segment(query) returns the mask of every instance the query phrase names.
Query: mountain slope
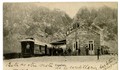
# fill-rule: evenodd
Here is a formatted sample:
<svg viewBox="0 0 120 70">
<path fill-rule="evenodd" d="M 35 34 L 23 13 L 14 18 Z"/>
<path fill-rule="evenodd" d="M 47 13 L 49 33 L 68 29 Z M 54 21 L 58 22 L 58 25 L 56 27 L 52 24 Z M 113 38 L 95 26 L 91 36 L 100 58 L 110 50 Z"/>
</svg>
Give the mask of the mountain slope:
<svg viewBox="0 0 120 70">
<path fill-rule="evenodd" d="M 22 51 L 19 49 L 21 49 L 20 40 L 21 40 L 27 37 L 31 37 L 36 38 L 41 41 L 44 42 L 48 42 L 48 43 L 54 40 L 63 39 L 65 38 L 66 30 L 66 25 L 69 25 L 72 21 L 72 20 L 66 13 L 62 11 L 57 9 L 51 10 L 45 7 L 43 7 L 39 6 L 39 7 L 33 4 L 29 4 L 23 3 L 24 4 L 18 3 L 19 4 L 15 3 L 14 4 L 12 3 L 4 3 L 3 7 L 4 7 L 3 11 L 4 13 L 3 18 L 4 24 L 3 22 L 4 28 L 3 26 L 4 34 L 3 32 L 4 36 L 4 41 L 3 39 L 4 45 L 4 49 L 3 47 L 4 53 L 13 52 L 18 52 Z M 13 49 L 14 47 L 14 51 Z"/>
</svg>

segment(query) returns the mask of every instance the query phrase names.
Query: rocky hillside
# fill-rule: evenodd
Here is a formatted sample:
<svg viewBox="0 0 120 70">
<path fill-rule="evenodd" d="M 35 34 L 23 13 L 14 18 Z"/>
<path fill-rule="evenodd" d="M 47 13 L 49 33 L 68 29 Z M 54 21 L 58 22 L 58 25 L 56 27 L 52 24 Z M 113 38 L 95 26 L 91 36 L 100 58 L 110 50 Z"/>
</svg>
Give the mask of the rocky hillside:
<svg viewBox="0 0 120 70">
<path fill-rule="evenodd" d="M 33 4 L 23 3 L 15 3 L 17 4 L 13 3 L 15 4 L 4 3 L 3 8 L 4 6 L 3 10 L 4 10 L 3 16 L 4 14 L 3 18 L 3 22 L 4 28 L 3 27 L 4 33 L 3 32 L 4 36 L 4 41 L 3 39 L 4 45 L 4 53 L 11 52 L 20 52 L 20 45 L 21 47 L 20 43 L 20 39 L 21 40 L 27 37 L 33 37 L 38 39 L 43 42 L 48 42 L 48 43 L 54 40 L 63 39 L 65 38 L 66 30 L 66 26 L 70 24 L 72 21 L 72 19 L 64 12 L 58 9 L 51 10 L 45 7 L 37 6 Z"/>
<path fill-rule="evenodd" d="M 101 44 L 104 45 L 106 45 L 110 47 L 112 51 L 117 52 L 118 47 L 117 46 L 118 41 L 117 39 L 118 37 L 117 32 L 117 26 L 118 18 L 117 9 L 110 8 L 105 6 L 98 9 L 93 9 L 85 8 L 80 8 L 73 19 L 70 18 L 65 12 L 60 10 L 61 9 L 54 9 L 52 10 L 45 7 L 38 6 L 32 3 L 4 3 L 3 6 L 3 28 L 4 32 L 3 35 L 4 49 L 3 47 L 4 53 L 13 52 L 20 52 L 21 46 L 19 41 L 27 37 L 31 37 L 36 38 L 43 42 L 47 42 L 49 43 L 52 41 L 56 40 L 65 39 L 66 35 L 66 32 L 72 24 L 77 23 L 79 23 L 81 27 L 82 26 L 86 27 L 86 28 L 90 27 L 92 30 L 96 30 L 97 32 L 97 28 L 98 28 L 103 31 L 102 37 L 101 41 L 102 40 Z"/>
</svg>

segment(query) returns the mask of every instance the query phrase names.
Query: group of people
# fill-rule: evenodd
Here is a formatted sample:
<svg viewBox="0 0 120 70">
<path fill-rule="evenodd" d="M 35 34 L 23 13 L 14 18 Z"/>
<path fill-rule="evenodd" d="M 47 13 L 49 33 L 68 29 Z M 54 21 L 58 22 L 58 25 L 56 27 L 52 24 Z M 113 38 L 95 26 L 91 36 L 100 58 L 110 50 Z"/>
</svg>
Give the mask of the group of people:
<svg viewBox="0 0 120 70">
<path fill-rule="evenodd" d="M 63 49 L 61 48 L 55 48 L 53 47 L 52 51 L 53 51 L 52 55 L 58 56 L 59 55 L 63 55 Z"/>
</svg>

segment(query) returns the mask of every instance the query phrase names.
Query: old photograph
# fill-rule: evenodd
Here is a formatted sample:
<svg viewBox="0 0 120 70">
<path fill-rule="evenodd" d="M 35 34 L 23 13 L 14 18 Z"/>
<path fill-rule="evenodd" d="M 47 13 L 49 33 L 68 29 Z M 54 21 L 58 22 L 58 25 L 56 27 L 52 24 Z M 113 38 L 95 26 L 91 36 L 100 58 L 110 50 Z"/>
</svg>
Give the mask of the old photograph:
<svg viewBox="0 0 120 70">
<path fill-rule="evenodd" d="M 4 2 L 3 5 L 3 69 L 6 70 L 118 70 L 118 3 L 116 2 Z"/>
</svg>

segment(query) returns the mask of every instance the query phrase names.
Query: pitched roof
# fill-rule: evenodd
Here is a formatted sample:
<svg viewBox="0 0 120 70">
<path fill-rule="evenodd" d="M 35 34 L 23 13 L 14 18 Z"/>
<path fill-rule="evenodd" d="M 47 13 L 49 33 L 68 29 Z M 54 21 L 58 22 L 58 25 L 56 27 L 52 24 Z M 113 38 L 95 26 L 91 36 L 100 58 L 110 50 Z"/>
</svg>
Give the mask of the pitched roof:
<svg viewBox="0 0 120 70">
<path fill-rule="evenodd" d="M 34 40 L 35 44 L 44 46 L 47 45 L 48 47 L 52 47 L 52 45 L 48 43 L 42 42 L 36 39 L 35 38 L 35 42 Z"/>
<path fill-rule="evenodd" d="M 67 36 L 79 29 L 81 29 L 81 28 L 86 30 L 87 28 L 90 32 L 91 31 L 100 35 L 101 28 L 97 26 L 93 23 L 92 24 L 90 27 L 85 27 L 84 29 L 84 25 L 82 25 L 76 28 L 71 30 L 71 32 L 70 30 L 68 35 L 67 33 Z M 92 29 L 94 25 L 95 29 L 96 27 L 98 31 L 96 31 L 93 29 Z"/>
<path fill-rule="evenodd" d="M 34 40 L 30 39 L 22 39 L 24 40 L 20 40 L 20 42 L 29 41 L 34 42 Z"/>
<path fill-rule="evenodd" d="M 62 40 L 56 41 L 49 43 L 55 45 L 59 45 L 66 44 L 66 39 Z"/>
</svg>

